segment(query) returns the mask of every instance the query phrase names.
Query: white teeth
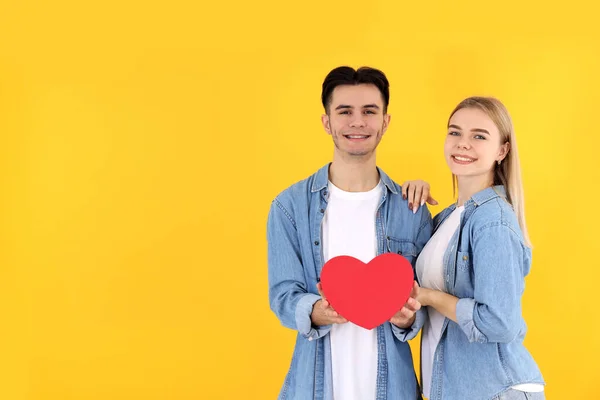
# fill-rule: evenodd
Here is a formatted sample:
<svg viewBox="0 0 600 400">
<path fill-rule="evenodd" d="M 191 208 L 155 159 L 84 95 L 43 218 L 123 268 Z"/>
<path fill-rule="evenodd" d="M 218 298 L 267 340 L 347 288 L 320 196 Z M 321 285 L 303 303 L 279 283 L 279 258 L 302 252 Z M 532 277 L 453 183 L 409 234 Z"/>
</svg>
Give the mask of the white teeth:
<svg viewBox="0 0 600 400">
<path fill-rule="evenodd" d="M 355 139 L 359 139 L 366 138 L 369 136 L 363 136 L 349 135 L 348 138 Z"/>
<path fill-rule="evenodd" d="M 467 162 L 471 162 L 475 160 L 468 158 L 467 158 L 456 156 L 454 156 L 455 159 L 459 161 Z"/>
</svg>

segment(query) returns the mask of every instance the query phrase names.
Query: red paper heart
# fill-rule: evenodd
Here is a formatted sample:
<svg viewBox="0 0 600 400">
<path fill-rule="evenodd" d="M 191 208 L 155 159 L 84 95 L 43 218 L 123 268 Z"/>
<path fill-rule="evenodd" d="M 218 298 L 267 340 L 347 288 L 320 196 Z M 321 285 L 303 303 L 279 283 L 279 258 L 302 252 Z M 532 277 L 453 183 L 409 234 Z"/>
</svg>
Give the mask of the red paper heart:
<svg viewBox="0 0 600 400">
<path fill-rule="evenodd" d="M 366 329 L 372 329 L 391 319 L 394 314 L 402 308 L 408 299 L 413 286 L 414 278 L 412 266 L 407 259 L 400 255 L 393 253 L 385 253 L 376 257 L 366 264 L 352 256 L 340 256 L 330 259 L 323 267 L 321 275 L 321 284 L 324 295 L 334 310 L 349 321 Z"/>
</svg>

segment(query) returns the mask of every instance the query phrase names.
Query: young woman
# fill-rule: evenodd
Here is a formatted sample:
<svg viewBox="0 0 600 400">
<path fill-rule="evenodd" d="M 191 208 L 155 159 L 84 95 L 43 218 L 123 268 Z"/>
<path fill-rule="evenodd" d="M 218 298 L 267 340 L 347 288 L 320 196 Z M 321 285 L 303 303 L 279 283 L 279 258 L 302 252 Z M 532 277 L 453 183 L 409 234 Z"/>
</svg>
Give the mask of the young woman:
<svg viewBox="0 0 600 400">
<path fill-rule="evenodd" d="M 512 121 L 505 107 L 496 98 L 470 97 L 461 102 L 450 115 L 444 151 L 446 161 L 453 175 L 454 189 L 458 188 L 458 199 L 434 218 L 434 234 L 420 254 L 416 262 L 417 278 L 421 286 L 418 298 L 425 312 L 421 349 L 421 379 L 424 396 L 431 400 L 475 400 L 544 399 L 544 382 L 538 366 L 522 343 L 527 329 L 522 316 L 521 302 L 525 276 L 529 273 L 531 261 L 531 246 L 526 228 L 519 161 Z M 403 184 L 403 191 L 415 206 L 430 195 L 421 180 Z"/>
</svg>

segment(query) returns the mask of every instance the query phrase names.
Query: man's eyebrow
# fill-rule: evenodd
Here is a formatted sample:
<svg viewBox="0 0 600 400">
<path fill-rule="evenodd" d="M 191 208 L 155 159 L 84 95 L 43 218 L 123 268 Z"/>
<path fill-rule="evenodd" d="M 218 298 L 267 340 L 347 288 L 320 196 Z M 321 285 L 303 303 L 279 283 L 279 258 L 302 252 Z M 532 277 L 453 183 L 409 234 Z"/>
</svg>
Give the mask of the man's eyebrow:
<svg viewBox="0 0 600 400">
<path fill-rule="evenodd" d="M 343 104 L 339 104 L 335 109 L 335 110 L 346 109 L 353 109 L 354 107 L 350 105 Z M 362 108 L 369 108 L 380 109 L 380 107 L 376 104 L 365 104 L 367 105 L 363 105 Z"/>
</svg>

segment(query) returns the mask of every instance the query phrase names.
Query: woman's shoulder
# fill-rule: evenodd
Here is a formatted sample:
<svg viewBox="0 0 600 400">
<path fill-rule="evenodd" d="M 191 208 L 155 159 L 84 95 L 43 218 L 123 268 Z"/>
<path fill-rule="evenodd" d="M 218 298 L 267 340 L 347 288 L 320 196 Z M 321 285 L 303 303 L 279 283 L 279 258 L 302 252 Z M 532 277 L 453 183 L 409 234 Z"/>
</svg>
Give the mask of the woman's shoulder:
<svg viewBox="0 0 600 400">
<path fill-rule="evenodd" d="M 518 220 L 517 216 L 511 204 L 502 196 L 497 196 L 486 201 L 481 204 L 477 204 L 468 221 L 469 229 L 472 235 L 474 235 L 487 229 L 493 228 L 500 231 L 510 231 L 516 235 L 523 242 L 523 237 Z"/>
</svg>

